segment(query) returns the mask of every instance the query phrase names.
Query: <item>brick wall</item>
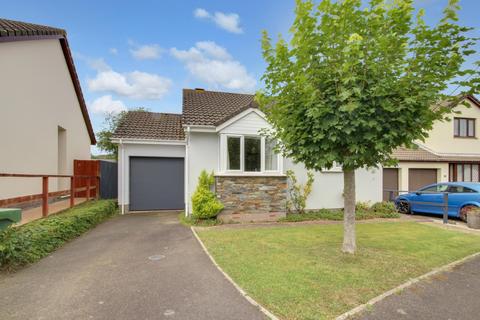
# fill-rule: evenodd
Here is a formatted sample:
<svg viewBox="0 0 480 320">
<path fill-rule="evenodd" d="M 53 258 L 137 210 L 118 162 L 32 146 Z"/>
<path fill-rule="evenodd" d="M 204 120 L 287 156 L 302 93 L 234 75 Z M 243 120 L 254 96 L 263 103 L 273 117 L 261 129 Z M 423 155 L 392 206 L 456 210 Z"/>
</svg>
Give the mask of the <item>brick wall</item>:
<svg viewBox="0 0 480 320">
<path fill-rule="evenodd" d="M 216 176 L 215 190 L 218 198 L 225 206 L 224 210 L 220 213 L 219 218 L 225 221 L 237 221 L 241 222 L 260 221 L 274 221 L 286 216 L 287 182 L 286 176 Z"/>
</svg>

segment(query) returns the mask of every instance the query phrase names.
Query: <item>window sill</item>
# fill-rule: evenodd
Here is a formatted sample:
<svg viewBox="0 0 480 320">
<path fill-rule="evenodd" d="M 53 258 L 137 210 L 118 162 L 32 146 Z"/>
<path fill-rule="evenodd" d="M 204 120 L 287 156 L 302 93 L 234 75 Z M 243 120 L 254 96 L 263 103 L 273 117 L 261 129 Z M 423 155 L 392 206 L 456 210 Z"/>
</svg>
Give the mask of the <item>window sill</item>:
<svg viewBox="0 0 480 320">
<path fill-rule="evenodd" d="M 215 173 L 215 176 L 230 176 L 249 177 L 247 176 L 254 177 L 286 177 L 286 175 L 280 172 L 219 172 Z"/>
<path fill-rule="evenodd" d="M 477 139 L 477 137 L 475 136 L 454 136 L 455 139 Z"/>
</svg>

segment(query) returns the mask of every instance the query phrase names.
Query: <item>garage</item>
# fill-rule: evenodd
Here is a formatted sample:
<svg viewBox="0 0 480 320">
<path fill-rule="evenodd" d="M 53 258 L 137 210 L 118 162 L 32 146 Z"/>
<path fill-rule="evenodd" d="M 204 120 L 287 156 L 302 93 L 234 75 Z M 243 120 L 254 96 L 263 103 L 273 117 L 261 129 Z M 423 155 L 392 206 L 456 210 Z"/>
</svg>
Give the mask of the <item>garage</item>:
<svg viewBox="0 0 480 320">
<path fill-rule="evenodd" d="M 391 196 L 392 195 L 390 190 L 399 190 L 399 184 L 398 169 L 396 168 L 384 168 L 383 171 L 383 201 L 389 201 Z M 397 192 L 393 192 L 393 197 L 395 197 L 399 194 Z"/>
<path fill-rule="evenodd" d="M 437 169 L 409 169 L 409 191 L 414 191 L 419 189 L 424 186 L 431 184 L 437 183 Z"/>
<path fill-rule="evenodd" d="M 130 198 L 129 211 L 135 211 L 164 210 L 175 210 L 184 208 L 184 159 L 171 157 L 130 157 L 130 180 Z"/>
</svg>

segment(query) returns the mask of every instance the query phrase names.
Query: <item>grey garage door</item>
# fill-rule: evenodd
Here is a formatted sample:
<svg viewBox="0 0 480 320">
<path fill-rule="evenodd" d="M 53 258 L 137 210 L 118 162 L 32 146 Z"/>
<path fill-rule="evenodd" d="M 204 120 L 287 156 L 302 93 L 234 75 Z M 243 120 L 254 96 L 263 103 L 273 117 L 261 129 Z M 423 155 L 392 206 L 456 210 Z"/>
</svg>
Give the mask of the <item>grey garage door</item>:
<svg viewBox="0 0 480 320">
<path fill-rule="evenodd" d="M 409 169 L 409 191 L 414 191 L 419 189 L 424 186 L 431 184 L 433 184 L 437 182 L 437 170 L 435 169 Z"/>
<path fill-rule="evenodd" d="M 161 210 L 184 209 L 184 158 L 130 157 L 130 199 L 129 210 L 134 211 Z"/>
</svg>

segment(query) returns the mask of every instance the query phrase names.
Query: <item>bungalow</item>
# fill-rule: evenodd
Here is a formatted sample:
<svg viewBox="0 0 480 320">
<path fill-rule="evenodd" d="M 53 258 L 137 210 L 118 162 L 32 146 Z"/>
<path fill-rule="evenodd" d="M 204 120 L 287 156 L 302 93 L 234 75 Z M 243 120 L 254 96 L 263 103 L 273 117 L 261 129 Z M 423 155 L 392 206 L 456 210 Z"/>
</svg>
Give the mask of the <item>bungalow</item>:
<svg viewBox="0 0 480 320">
<path fill-rule="evenodd" d="M 119 203 L 123 213 L 131 211 L 182 209 L 191 214 L 191 197 L 196 187 L 199 174 L 203 169 L 215 172 L 215 192 L 225 206 L 220 216 L 226 220 L 246 221 L 275 220 L 285 215 L 285 203 L 288 197 L 286 171 L 292 169 L 301 184 L 307 179 L 307 171 L 304 166 L 274 152 L 272 142 L 259 134 L 260 130 L 271 127 L 255 102 L 253 95 L 210 91 L 202 89 L 183 89 L 183 114 L 173 114 L 146 112 L 129 112 L 113 135 L 113 141 L 119 145 Z M 314 173 L 315 179 L 312 192 L 307 202 L 307 209 L 332 208 L 343 208 L 343 179 L 341 167 Z M 357 201 L 382 201 L 382 169 L 361 169 L 357 173 Z"/>
<path fill-rule="evenodd" d="M 96 144 L 95 137 L 69 47 L 65 30 L 51 27 L 16 21 L 0 19 L 0 137 L 0 173 L 49 174 L 69 175 L 73 173 L 73 159 L 85 160 L 90 159 L 90 145 Z M 29 199 L 41 198 L 42 186 L 40 179 L 22 178 L 0 178 L 0 206 L 16 203 Z M 69 189 L 69 181 L 65 179 L 51 179 L 49 188 L 53 197 Z"/>
<path fill-rule="evenodd" d="M 424 142 L 416 141 L 417 149 L 399 148 L 394 152 L 394 157 L 400 161 L 397 167 L 383 168 L 383 190 L 390 190 L 414 191 L 421 187 L 432 183 L 461 181 L 472 182 L 480 182 L 480 142 L 477 129 L 480 117 L 480 101 L 470 94 L 462 100 L 468 105 L 460 104 L 453 108 L 454 113 L 449 117 L 449 121 L 439 121 L 435 123 L 427 138 Z M 385 191 L 383 197 L 385 201 L 391 197 L 391 192 Z"/>
</svg>

